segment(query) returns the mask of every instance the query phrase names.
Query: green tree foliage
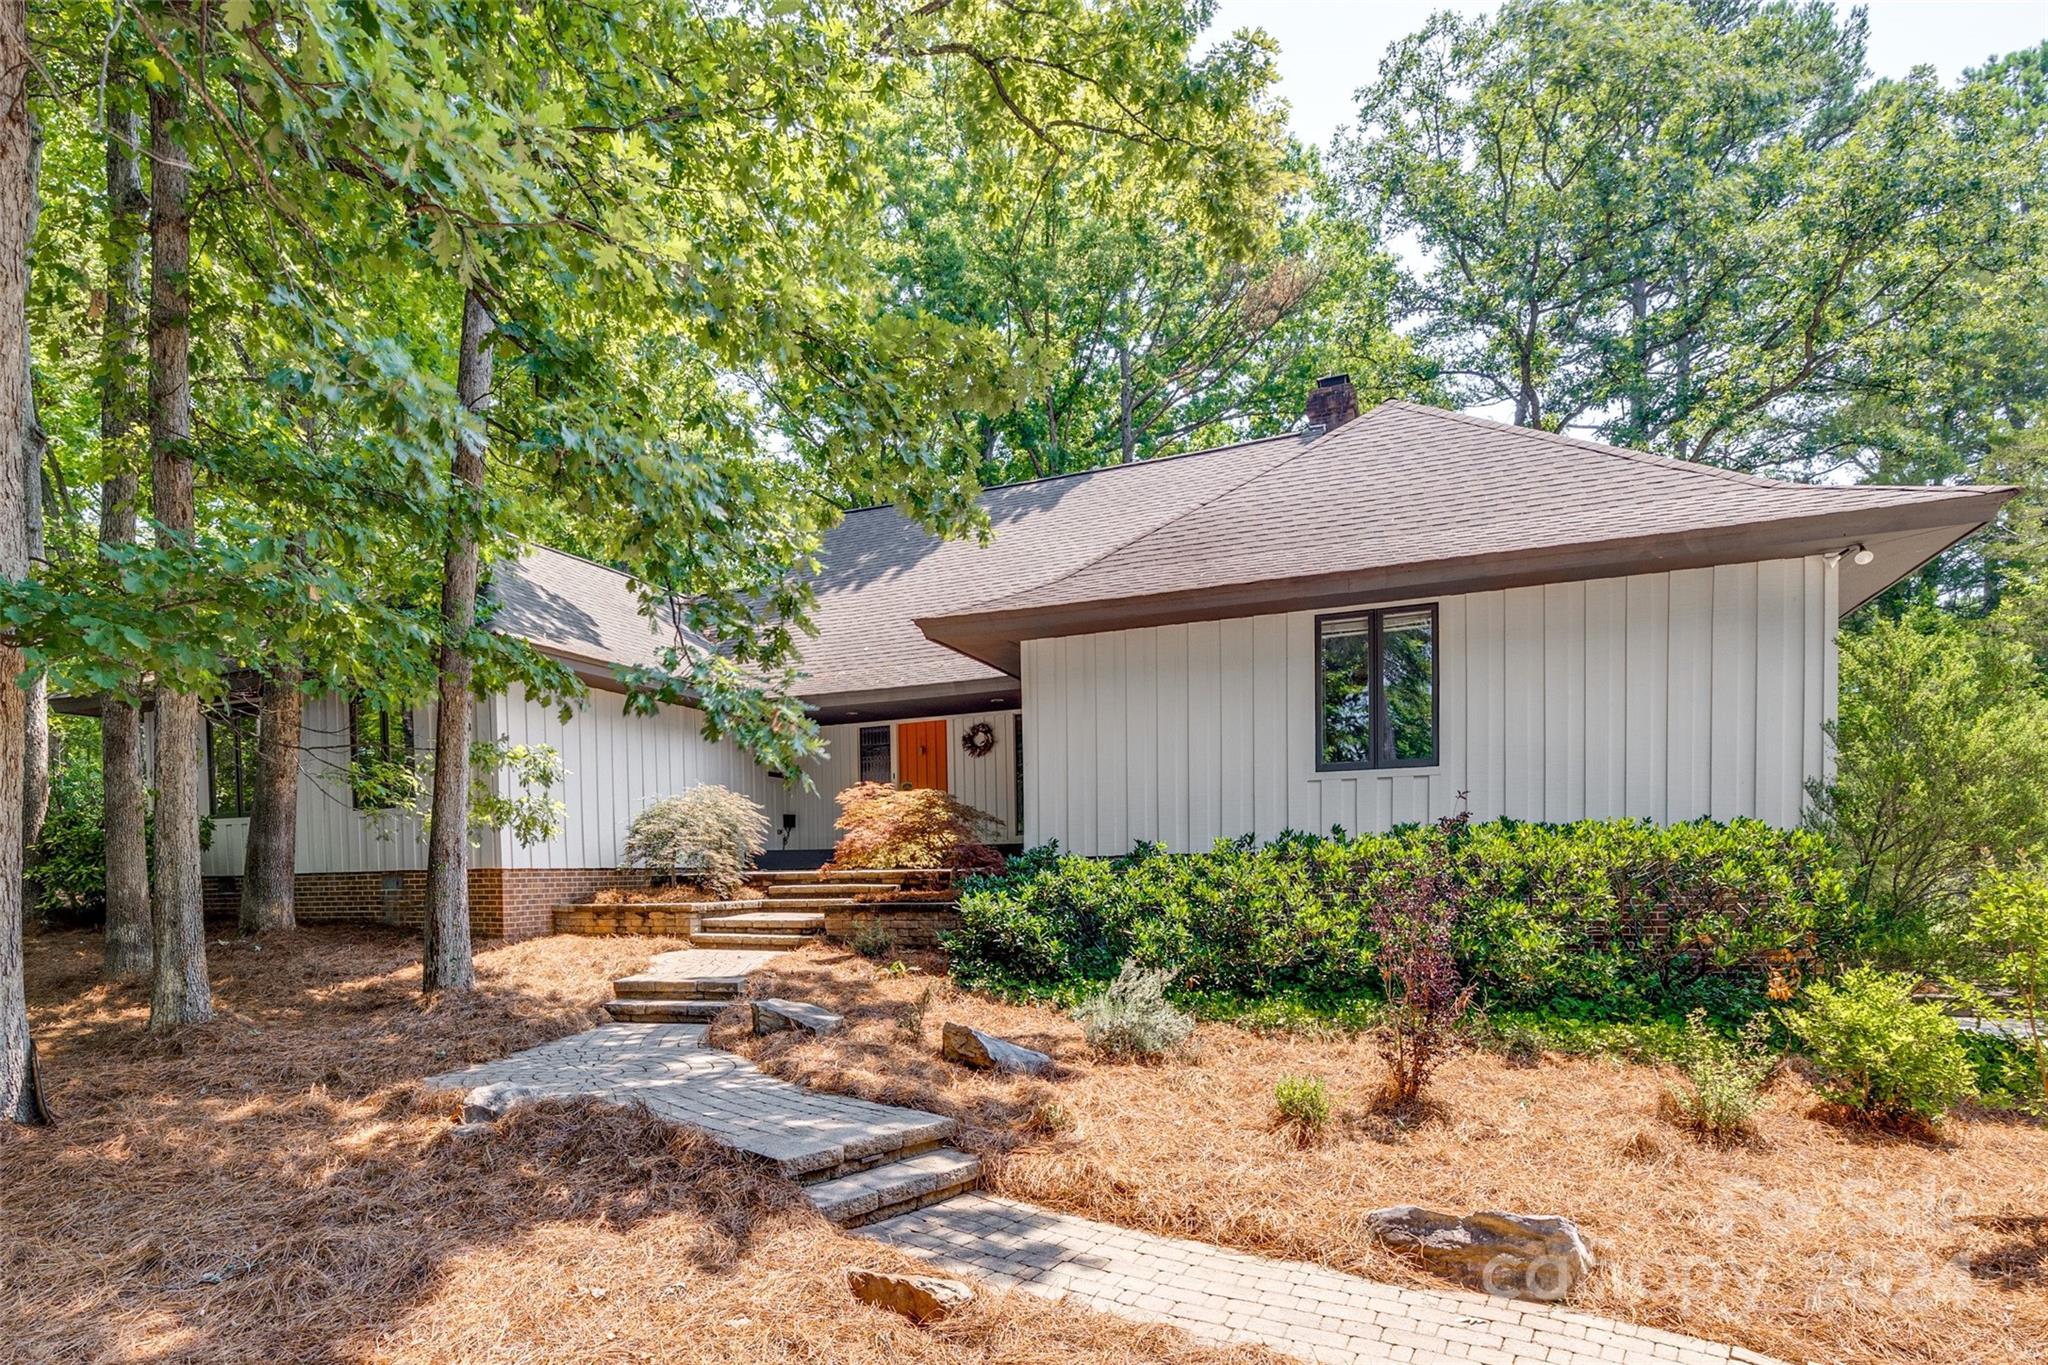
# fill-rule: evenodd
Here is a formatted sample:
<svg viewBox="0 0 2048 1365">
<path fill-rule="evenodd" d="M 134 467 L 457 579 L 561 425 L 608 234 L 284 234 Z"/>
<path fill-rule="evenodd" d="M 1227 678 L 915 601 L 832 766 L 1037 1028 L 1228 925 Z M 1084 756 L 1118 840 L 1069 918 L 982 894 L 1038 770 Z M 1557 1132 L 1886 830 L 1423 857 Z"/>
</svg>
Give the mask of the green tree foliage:
<svg viewBox="0 0 2048 1365">
<path fill-rule="evenodd" d="M 1389 229 L 1414 232 L 1430 262 L 1408 293 L 1421 338 L 1468 401 L 1510 401 L 1521 424 L 1590 427 L 1618 443 L 1747 468 L 1896 467 L 1907 452 L 1900 417 L 1934 389 L 1948 394 L 1950 412 L 1924 408 L 1920 428 L 1995 426 L 2017 377 L 1948 353 L 1947 342 L 1970 333 L 1976 358 L 2013 340 L 2025 308 L 1981 310 L 1987 298 L 2030 294 L 2039 284 L 2040 88 L 2027 59 L 1945 90 L 1924 70 L 1902 81 L 1863 82 L 1863 18 L 1824 5 L 1684 4 L 1669 0 L 1519 0 L 1484 18 L 1441 15 L 1389 52 L 1378 81 L 1361 92 L 1361 126 L 1342 157 L 1355 200 Z M 1950 442 L 1934 465 L 1958 458 Z"/>
<path fill-rule="evenodd" d="M 1364 225 L 1337 211 L 1314 155 L 1288 147 L 1272 91 L 1275 76 L 1270 39 L 1240 31 L 1194 57 L 1194 39 L 1210 7 L 1139 6 L 1160 21 L 1146 29 L 1144 58 L 1162 78 L 1201 93 L 1206 115 L 1187 147 L 1233 166 L 1233 175 L 1189 180 L 1181 157 L 1133 160 L 1122 139 L 1089 122 L 1069 121 L 1018 147 L 981 142 L 953 116 L 958 87 L 975 73 L 942 71 L 899 111 L 886 139 L 892 211 L 884 231 L 895 287 L 939 316 L 993 328 L 1029 376 L 1027 398 L 979 427 L 986 479 L 1032 477 L 1207 446 L 1238 436 L 1283 431 L 1299 422 L 1304 392 L 1317 374 L 1347 369 L 1370 398 L 1422 392 L 1409 352 L 1386 322 L 1393 267 Z"/>
<path fill-rule="evenodd" d="M 2021 1043 L 2030 1052 L 2033 1064 L 2036 1104 L 2048 1103 L 2048 871 L 2030 855 L 2022 855 L 2011 867 L 1987 869 L 1973 890 L 1968 915 L 1959 936 L 1964 962 L 1974 980 L 2004 994 L 2004 1004 L 1994 997 L 1979 995 L 1974 1002 L 1980 1014 L 2016 1020 L 2026 1032 Z"/>
<path fill-rule="evenodd" d="M 1894 961 L 1935 961 L 1937 929 L 1968 893 L 1970 883 L 1986 856 L 2008 864 L 2019 850 L 2048 841 L 2048 690 L 2026 647 L 1924 607 L 1901 620 L 1879 618 L 1841 636 L 1837 771 L 1832 783 L 1812 787 L 1813 819 L 1841 851 L 1849 866 L 1852 890 L 1868 915 L 1859 932 L 1860 948 Z"/>
</svg>

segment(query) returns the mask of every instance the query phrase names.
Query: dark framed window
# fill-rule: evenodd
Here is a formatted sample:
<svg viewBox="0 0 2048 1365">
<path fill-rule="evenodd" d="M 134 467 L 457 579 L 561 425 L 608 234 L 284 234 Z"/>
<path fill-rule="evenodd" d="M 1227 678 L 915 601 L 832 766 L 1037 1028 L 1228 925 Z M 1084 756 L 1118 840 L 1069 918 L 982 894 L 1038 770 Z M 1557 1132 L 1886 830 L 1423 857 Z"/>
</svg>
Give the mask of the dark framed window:
<svg viewBox="0 0 2048 1365">
<path fill-rule="evenodd" d="M 209 711 L 206 717 L 206 738 L 209 814 L 214 820 L 247 818 L 252 811 L 256 761 L 257 707 L 248 703 L 230 703 Z"/>
<path fill-rule="evenodd" d="M 409 765 L 415 748 L 410 708 L 392 708 L 361 698 L 349 702 L 351 800 L 357 810 L 391 809 L 400 802 L 391 779 L 393 770 Z"/>
<path fill-rule="evenodd" d="M 1320 617 L 1316 621 L 1317 706 L 1316 757 L 1318 771 L 1431 766 L 1438 761 L 1438 633 L 1436 605 L 1430 604 Z"/>
<path fill-rule="evenodd" d="M 858 735 L 860 781 L 888 784 L 893 780 L 892 761 L 892 726 L 862 726 Z"/>
</svg>

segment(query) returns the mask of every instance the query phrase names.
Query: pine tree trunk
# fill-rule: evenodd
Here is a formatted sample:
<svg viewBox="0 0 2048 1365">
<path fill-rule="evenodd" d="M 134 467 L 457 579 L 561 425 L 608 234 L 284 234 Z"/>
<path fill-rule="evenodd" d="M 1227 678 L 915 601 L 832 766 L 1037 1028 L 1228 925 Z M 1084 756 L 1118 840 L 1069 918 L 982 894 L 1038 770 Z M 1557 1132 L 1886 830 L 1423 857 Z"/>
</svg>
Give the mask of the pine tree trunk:
<svg viewBox="0 0 2048 1365">
<path fill-rule="evenodd" d="M 146 254 L 144 219 L 149 205 L 141 183 L 139 150 L 140 122 L 110 73 L 107 97 L 107 279 L 102 341 L 101 447 L 109 471 L 101 490 L 99 539 L 106 547 L 132 544 L 136 538 L 138 477 L 131 443 L 141 405 L 136 400 L 135 377 L 141 372 L 140 333 L 136 323 Z M 147 975 L 152 967 L 153 953 L 146 843 L 146 797 L 142 777 L 140 717 L 132 702 L 109 696 L 102 710 L 106 907 L 103 971 L 111 978 Z"/>
<path fill-rule="evenodd" d="M 29 508 L 22 448 L 33 413 L 27 385 L 27 312 L 28 256 L 36 199 L 36 137 L 28 110 L 26 84 L 30 67 L 24 5 L 0 4 L 0 436 L 9 446 L 0 456 L 0 577 L 17 581 L 29 576 Z M 17 684 L 23 669 L 23 652 L 11 636 L 0 636 L 0 1119 L 24 1124 L 48 1121 L 40 1096 L 25 998 L 22 882 L 24 692 Z"/>
<path fill-rule="evenodd" d="M 472 664 L 466 652 L 467 636 L 474 627 L 479 567 L 475 517 L 480 511 L 485 469 L 483 440 L 481 434 L 459 442 L 454 458 L 455 494 L 461 500 L 452 519 L 444 562 L 440 653 L 423 966 L 423 989 L 469 989 L 475 984 L 468 907 L 469 792 L 473 705 L 471 694 Z M 457 387 L 461 404 L 480 417 L 490 407 L 493 365 L 489 339 L 496 324 L 483 300 L 473 289 L 465 297 Z"/>
<path fill-rule="evenodd" d="M 258 723 L 255 779 L 239 902 L 239 925 L 245 935 L 295 928 L 294 898 L 296 806 L 299 772 L 299 745 L 302 710 L 301 671 L 296 665 L 281 665 L 263 681 Z"/>
<path fill-rule="evenodd" d="M 50 796 L 51 740 L 47 677 L 39 676 L 26 688 L 23 762 L 24 768 L 22 837 L 23 853 L 23 922 L 37 915 L 35 884 L 29 875 L 35 864 L 35 850 L 47 818 Z M 31 333 L 25 322 L 22 361 L 22 412 L 20 450 L 26 518 L 26 545 L 30 574 L 35 572 L 46 556 L 42 475 L 48 440 L 37 413 L 30 342 Z M 29 237 L 33 241 L 39 207 L 37 201 L 42 136 L 31 118 Z"/>
<path fill-rule="evenodd" d="M 148 333 L 150 446 L 152 458 L 152 507 L 156 520 L 170 536 L 190 535 L 195 521 L 193 465 L 187 448 L 190 432 L 189 319 L 189 166 L 175 126 L 182 114 L 182 95 L 167 85 L 150 92 L 151 274 Z M 163 689 L 157 695 L 154 745 L 157 792 L 154 860 L 152 869 L 154 949 L 149 1031 L 162 1032 L 211 1019 L 211 1001 L 206 969 L 199 836 L 200 703 L 196 694 Z"/>
</svg>

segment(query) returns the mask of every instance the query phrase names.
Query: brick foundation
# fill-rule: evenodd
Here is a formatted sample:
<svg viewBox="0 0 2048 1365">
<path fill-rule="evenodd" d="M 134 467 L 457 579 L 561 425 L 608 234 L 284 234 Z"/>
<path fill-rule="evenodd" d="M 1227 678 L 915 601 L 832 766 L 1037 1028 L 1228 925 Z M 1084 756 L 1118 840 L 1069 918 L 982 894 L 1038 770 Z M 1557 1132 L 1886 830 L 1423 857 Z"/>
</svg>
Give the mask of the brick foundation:
<svg viewBox="0 0 2048 1365">
<path fill-rule="evenodd" d="M 555 907 L 585 901 L 602 889 L 643 889 L 650 879 L 644 871 L 608 869 L 532 869 L 472 868 L 469 873 L 471 932 L 478 937 L 527 938 L 553 932 L 552 914 Z M 365 921 L 417 928 L 425 921 L 426 873 L 416 871 L 299 874 L 295 880 L 295 913 L 300 923 Z M 204 877 L 204 911 L 209 918 L 233 919 L 238 908 L 239 877 Z"/>
</svg>

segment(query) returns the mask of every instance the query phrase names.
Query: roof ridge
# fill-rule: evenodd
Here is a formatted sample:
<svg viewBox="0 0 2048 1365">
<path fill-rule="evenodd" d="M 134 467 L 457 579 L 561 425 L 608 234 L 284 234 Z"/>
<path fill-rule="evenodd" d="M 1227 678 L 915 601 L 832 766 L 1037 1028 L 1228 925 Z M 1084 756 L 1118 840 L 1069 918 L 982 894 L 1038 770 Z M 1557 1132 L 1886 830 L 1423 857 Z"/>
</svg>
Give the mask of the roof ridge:
<svg viewBox="0 0 2048 1365">
<path fill-rule="evenodd" d="M 1087 477 L 1120 471 L 1147 468 L 1167 463 L 1222 453 L 1264 443 L 1287 440 L 1302 441 L 1305 434 L 1296 430 L 1260 437 L 1250 437 L 1216 446 L 1130 461 L 1125 461 L 982 486 L 977 495 L 996 491 L 1030 486 L 1065 479 Z M 895 510 L 896 504 L 888 502 L 847 509 L 842 514 L 842 519 L 864 512 Z"/>
<path fill-rule="evenodd" d="M 976 610 L 994 609 L 1010 598 L 1041 592 L 1078 575 L 1104 560 L 1163 532 L 1219 500 L 1281 469 L 1304 456 L 1335 431 L 1326 431 L 1302 440 L 1300 449 L 1293 454 L 1248 474 L 1242 479 L 1187 507 L 1159 524 L 1138 532 L 1065 572 L 1028 587 L 974 604 Z M 1389 405 L 1383 402 L 1336 430 L 1346 430 L 1370 419 Z"/>
<path fill-rule="evenodd" d="M 1577 450 L 1623 458 L 1635 463 L 1702 475 L 1743 485 L 1787 489 L 1813 488 L 1822 486 L 1764 476 L 1673 456 L 1662 455 L 1605 442 L 1448 409 L 1442 409 L 1404 399 L 1391 399 L 1378 404 L 1373 411 L 1394 407 L 1455 421 L 1487 430 L 1543 440 Z"/>
</svg>

